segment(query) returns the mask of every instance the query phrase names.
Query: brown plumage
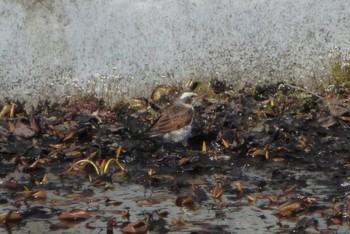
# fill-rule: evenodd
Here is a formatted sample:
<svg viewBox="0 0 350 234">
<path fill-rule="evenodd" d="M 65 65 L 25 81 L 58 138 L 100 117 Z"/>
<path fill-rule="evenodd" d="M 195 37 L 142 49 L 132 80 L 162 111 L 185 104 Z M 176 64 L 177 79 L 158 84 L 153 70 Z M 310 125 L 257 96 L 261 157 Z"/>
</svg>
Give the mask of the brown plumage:
<svg viewBox="0 0 350 234">
<path fill-rule="evenodd" d="M 191 106 L 192 97 L 197 95 L 195 93 L 189 92 L 184 92 L 176 102 L 162 113 L 160 117 L 149 129 L 146 133 L 147 136 L 152 137 L 163 136 L 163 139 L 167 141 L 178 142 L 183 140 L 187 138 L 191 132 L 194 115 L 194 110 L 192 104 Z"/>
</svg>

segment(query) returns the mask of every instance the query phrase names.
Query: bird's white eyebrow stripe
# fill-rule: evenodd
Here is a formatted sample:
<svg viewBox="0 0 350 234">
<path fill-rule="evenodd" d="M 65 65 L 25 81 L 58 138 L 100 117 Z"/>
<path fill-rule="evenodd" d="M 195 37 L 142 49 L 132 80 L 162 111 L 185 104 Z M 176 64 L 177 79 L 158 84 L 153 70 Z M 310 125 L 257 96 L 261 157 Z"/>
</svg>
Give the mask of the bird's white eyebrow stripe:
<svg viewBox="0 0 350 234">
<path fill-rule="evenodd" d="M 190 97 L 198 95 L 197 94 L 193 92 L 184 92 L 180 97 L 180 99 L 185 99 L 183 98 Z"/>
</svg>

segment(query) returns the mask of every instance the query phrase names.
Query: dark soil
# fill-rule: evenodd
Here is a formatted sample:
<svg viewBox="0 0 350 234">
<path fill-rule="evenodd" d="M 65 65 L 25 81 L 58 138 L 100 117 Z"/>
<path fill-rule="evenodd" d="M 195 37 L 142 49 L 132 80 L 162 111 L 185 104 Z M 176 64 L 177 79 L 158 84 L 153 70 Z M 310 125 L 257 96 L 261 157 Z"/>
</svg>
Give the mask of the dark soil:
<svg viewBox="0 0 350 234">
<path fill-rule="evenodd" d="M 3 103 L 0 115 L 0 167 L 1 193 L 0 228 L 2 232 L 15 233 L 42 232 L 73 233 L 118 233 L 122 231 L 131 233 L 223 233 L 349 233 L 350 191 L 350 99 L 348 90 L 338 95 L 331 92 L 323 93 L 324 98 L 290 85 L 280 84 L 258 87 L 247 87 L 239 91 L 222 82 L 213 80 L 209 83 L 198 82 L 187 88 L 200 94 L 195 106 L 196 114 L 193 131 L 187 145 L 163 142 L 159 139 L 145 138 L 143 134 L 158 117 L 160 112 L 170 104 L 181 90 L 175 87 L 157 87 L 150 98 L 136 98 L 129 101 L 122 101 L 112 108 L 93 97 L 86 97 L 63 104 L 42 103 L 28 113 L 23 110 L 24 103 Z"/>
</svg>

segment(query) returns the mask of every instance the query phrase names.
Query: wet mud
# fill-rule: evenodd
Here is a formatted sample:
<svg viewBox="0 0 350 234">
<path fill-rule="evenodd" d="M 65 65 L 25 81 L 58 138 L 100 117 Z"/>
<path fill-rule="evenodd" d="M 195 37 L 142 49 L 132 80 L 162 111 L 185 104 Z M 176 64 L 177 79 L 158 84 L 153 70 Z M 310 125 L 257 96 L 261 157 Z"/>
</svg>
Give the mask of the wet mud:
<svg viewBox="0 0 350 234">
<path fill-rule="evenodd" d="M 213 80 L 209 82 L 194 82 L 183 88 L 167 86 L 158 86 L 150 96 L 122 101 L 111 107 L 91 95 L 61 104 L 43 103 L 29 111 L 25 111 L 22 103 L 7 102 L 1 104 L 0 121 L 0 195 L 0 230 L 6 233 L 50 232 L 55 233 L 288 233 L 349 233 L 350 191 L 350 102 L 348 89 L 337 95 L 331 92 L 317 94 L 283 83 L 257 87 L 247 86 L 240 90 L 219 81 Z M 148 138 L 143 134 L 157 119 L 162 111 L 169 106 L 185 88 L 199 94 L 194 104 L 195 114 L 192 133 L 186 144 L 163 142 L 161 138 Z"/>
</svg>

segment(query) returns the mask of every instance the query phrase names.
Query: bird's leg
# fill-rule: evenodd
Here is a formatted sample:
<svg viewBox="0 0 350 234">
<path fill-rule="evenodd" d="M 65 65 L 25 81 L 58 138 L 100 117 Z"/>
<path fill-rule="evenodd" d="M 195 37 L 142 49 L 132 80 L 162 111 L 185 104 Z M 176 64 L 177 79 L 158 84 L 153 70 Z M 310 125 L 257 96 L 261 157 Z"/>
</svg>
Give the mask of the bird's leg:
<svg viewBox="0 0 350 234">
<path fill-rule="evenodd" d="M 188 156 L 191 156 L 192 154 L 189 149 L 188 147 L 189 145 L 188 146 L 188 141 L 189 140 L 185 139 L 181 141 L 181 144 L 185 150 Z"/>
<path fill-rule="evenodd" d="M 182 139 L 184 140 L 180 141 L 183 147 L 184 146 L 186 149 L 188 147 L 188 143 L 187 139 Z"/>
</svg>

